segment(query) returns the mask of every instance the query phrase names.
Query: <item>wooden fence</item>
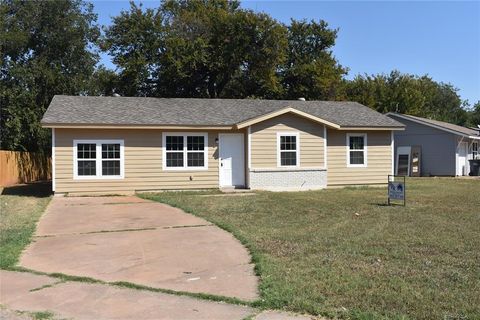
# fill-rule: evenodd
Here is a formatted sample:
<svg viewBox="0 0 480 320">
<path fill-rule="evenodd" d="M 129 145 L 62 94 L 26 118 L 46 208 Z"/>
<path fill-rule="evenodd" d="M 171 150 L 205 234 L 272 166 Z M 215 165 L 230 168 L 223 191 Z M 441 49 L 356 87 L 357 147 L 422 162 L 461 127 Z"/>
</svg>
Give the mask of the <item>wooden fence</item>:
<svg viewBox="0 0 480 320">
<path fill-rule="evenodd" d="M 0 150 L 0 186 L 7 186 L 21 183 L 25 183 L 51 179 L 51 158 L 43 154 L 38 153 L 22 152 Z"/>
</svg>

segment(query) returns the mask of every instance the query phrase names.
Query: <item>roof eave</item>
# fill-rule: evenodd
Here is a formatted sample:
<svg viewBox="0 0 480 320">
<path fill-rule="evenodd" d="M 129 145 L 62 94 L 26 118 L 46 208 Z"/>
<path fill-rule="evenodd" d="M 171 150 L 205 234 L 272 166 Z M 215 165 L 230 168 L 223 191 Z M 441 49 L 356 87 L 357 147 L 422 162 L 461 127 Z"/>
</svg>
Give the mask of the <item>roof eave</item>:
<svg viewBox="0 0 480 320">
<path fill-rule="evenodd" d="M 404 131 L 405 129 L 405 127 L 401 127 L 395 126 L 396 127 L 382 126 L 377 127 L 373 126 L 348 126 L 344 127 L 340 127 L 338 130 L 344 131 L 349 130 L 357 130 L 376 131 Z"/>
<path fill-rule="evenodd" d="M 414 118 L 410 117 L 407 115 L 391 112 L 385 114 L 388 115 L 386 116 L 390 115 L 394 116 L 417 123 L 427 126 L 453 134 L 464 137 L 476 139 L 480 137 L 472 136 L 468 134 L 461 132 L 448 128 L 443 127 L 439 125 L 434 124 Z"/>
<path fill-rule="evenodd" d="M 153 125 L 121 124 L 86 124 L 64 123 L 41 123 L 43 128 L 70 129 L 158 129 L 181 130 L 231 130 L 235 127 L 231 125 L 224 126 L 212 125 Z"/>
</svg>

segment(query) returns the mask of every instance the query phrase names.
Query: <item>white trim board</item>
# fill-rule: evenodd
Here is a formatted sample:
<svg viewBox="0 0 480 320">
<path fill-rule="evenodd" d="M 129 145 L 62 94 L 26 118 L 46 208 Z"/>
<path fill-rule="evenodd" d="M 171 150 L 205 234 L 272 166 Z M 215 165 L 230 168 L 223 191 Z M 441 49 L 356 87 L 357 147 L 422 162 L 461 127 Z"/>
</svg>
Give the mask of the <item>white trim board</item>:
<svg viewBox="0 0 480 320">
<path fill-rule="evenodd" d="M 469 169 L 468 155 L 469 153 L 468 146 L 468 142 L 462 140 L 458 143 L 455 154 L 456 156 L 456 161 L 455 176 L 468 176 L 470 170 Z M 465 157 L 464 170 L 463 170 L 461 175 L 459 174 L 460 166 L 460 160 L 459 162 L 460 155 L 460 151 L 461 147 L 465 152 Z"/>
<path fill-rule="evenodd" d="M 247 152 L 248 152 L 247 158 L 248 156 L 248 169 L 250 169 L 252 167 L 251 162 L 251 126 L 249 126 L 248 129 L 247 138 L 248 148 Z"/>
<path fill-rule="evenodd" d="M 392 166 L 391 170 L 391 174 L 394 175 L 395 173 L 395 163 L 394 140 L 394 131 L 391 131 L 391 166 Z"/>
<path fill-rule="evenodd" d="M 51 138 L 52 148 L 52 174 L 51 172 L 52 180 L 52 191 L 55 192 L 56 186 L 56 179 L 55 181 L 56 175 L 55 173 L 56 169 L 56 154 L 55 150 L 56 140 L 56 135 L 55 128 L 52 128 Z"/>
<path fill-rule="evenodd" d="M 328 162 L 327 160 L 328 156 L 328 152 L 327 147 L 328 149 L 327 136 L 327 128 L 325 124 L 324 127 L 324 160 L 324 166 L 325 170 L 328 166 L 327 167 Z"/>
<path fill-rule="evenodd" d="M 340 125 L 331 122 L 291 107 L 288 107 L 278 110 L 265 114 L 259 116 L 236 124 L 236 128 L 239 129 L 270 119 L 287 113 L 291 113 L 311 120 L 320 123 L 325 124 L 336 129 L 340 129 Z"/>
</svg>

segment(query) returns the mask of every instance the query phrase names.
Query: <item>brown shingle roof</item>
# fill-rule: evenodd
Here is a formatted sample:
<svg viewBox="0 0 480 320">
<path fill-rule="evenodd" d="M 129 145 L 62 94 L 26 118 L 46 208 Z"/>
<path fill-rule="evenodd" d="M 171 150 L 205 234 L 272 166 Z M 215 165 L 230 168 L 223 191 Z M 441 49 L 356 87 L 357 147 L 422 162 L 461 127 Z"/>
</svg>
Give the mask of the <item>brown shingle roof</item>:
<svg viewBox="0 0 480 320">
<path fill-rule="evenodd" d="M 279 110 L 290 107 L 328 121 L 343 127 L 404 127 L 402 124 L 365 106 L 355 102 L 308 101 L 288 100 L 220 99 L 170 98 L 124 97 L 105 97 L 65 96 L 57 95 L 53 99 L 43 117 L 42 124 L 47 125 L 60 125 L 64 124 L 83 125 L 176 125 L 209 126 L 229 126 Z"/>
</svg>

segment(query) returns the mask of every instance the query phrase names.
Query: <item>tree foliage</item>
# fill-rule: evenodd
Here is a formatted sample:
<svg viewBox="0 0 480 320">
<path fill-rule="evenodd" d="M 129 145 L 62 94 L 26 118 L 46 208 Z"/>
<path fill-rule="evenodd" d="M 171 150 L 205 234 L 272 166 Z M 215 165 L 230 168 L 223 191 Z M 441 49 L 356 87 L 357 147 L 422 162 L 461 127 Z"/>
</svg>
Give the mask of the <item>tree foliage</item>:
<svg viewBox="0 0 480 320">
<path fill-rule="evenodd" d="M 462 125 L 467 124 L 468 116 L 463 103 L 457 92 L 458 90 L 449 84 L 436 82 L 431 78 L 427 76 L 416 76 L 408 74 L 403 74 L 398 71 L 393 71 L 389 74 L 385 74 L 357 76 L 352 80 L 345 83 L 345 92 L 347 99 L 359 102 L 383 113 L 390 112 L 397 112 L 450 122 Z"/>
<path fill-rule="evenodd" d="M 99 29 L 95 24 L 96 16 L 93 12 L 93 6 L 78 0 L 38 1 L 3 0 L 0 4 L 0 12 L 1 30 L 0 34 L 1 52 L 0 85 L 1 118 L 0 122 L 1 149 L 39 151 L 46 150 L 49 143 L 49 131 L 41 128 L 39 122 L 48 105 L 55 94 L 68 94 L 75 95 L 85 93 L 98 58 L 92 47 L 99 35 Z"/>
<path fill-rule="evenodd" d="M 395 111 L 472 126 L 480 123 L 480 102 L 469 110 L 467 103 L 461 101 L 456 88 L 449 84 L 436 82 L 428 76 L 417 76 L 393 71 L 389 74 L 360 75 L 351 80 L 346 80 L 347 69 L 340 64 L 331 52 L 339 30 L 330 28 L 325 21 L 292 20 L 288 26 L 265 14 L 243 9 L 238 0 L 166 0 L 159 3 L 159 8 L 145 9 L 131 1 L 129 9 L 112 18 L 110 26 L 104 26 L 102 36 L 91 4 L 79 0 L 37 1 L 3 0 L 0 4 L 0 52 L 1 56 L 0 77 L 0 121 L 1 147 L 5 149 L 36 151 L 49 150 L 49 132 L 40 127 L 39 122 L 54 94 L 80 95 L 112 95 L 116 93 L 127 96 L 290 99 L 303 97 L 309 100 L 355 100 L 380 112 Z M 98 65 L 97 45 L 112 57 L 116 70 L 110 70 Z"/>
<path fill-rule="evenodd" d="M 158 9 L 143 9 L 132 2 L 129 10 L 121 13 L 106 30 L 102 47 L 110 53 L 119 68 L 120 87 L 121 94 L 178 97 L 222 97 L 273 96 L 281 90 L 276 72 L 277 66 L 283 62 L 286 43 L 285 27 L 267 15 L 240 8 L 239 2 L 222 0 L 208 1 L 195 0 L 189 1 L 164 1 Z"/>
<path fill-rule="evenodd" d="M 287 60 L 281 71 L 285 93 L 284 99 L 295 99 L 302 97 L 311 100 L 334 100 L 342 97 L 342 78 L 348 71 L 336 62 L 330 49 L 334 46 L 337 35 L 337 30 L 328 29 L 328 24 L 324 21 L 314 22 L 298 21 L 292 20 L 288 28 L 288 49 Z"/>
<path fill-rule="evenodd" d="M 473 106 L 468 112 L 468 117 L 467 124 L 472 127 L 477 128 L 480 124 L 480 101 L 477 101 Z"/>
</svg>

